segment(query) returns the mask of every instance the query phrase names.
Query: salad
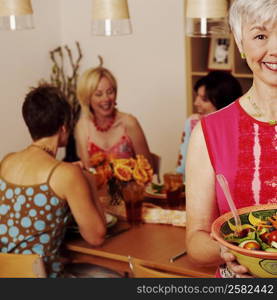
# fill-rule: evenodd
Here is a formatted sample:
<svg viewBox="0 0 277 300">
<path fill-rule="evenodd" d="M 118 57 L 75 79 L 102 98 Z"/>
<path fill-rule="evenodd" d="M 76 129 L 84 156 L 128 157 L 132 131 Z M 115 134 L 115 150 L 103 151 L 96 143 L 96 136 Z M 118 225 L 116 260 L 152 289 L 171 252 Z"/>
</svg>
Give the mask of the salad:
<svg viewBox="0 0 277 300">
<path fill-rule="evenodd" d="M 165 189 L 165 185 L 163 184 L 152 183 L 154 182 L 151 183 L 151 188 L 153 192 L 153 193 L 158 194 L 164 194 L 166 193 Z M 182 192 L 185 192 L 185 185 L 182 185 Z"/>
<path fill-rule="evenodd" d="M 154 193 L 161 194 L 165 193 L 165 189 L 164 184 L 160 184 L 154 183 L 152 181 L 151 186 L 152 190 Z"/>
<path fill-rule="evenodd" d="M 223 234 L 223 236 L 226 241 L 248 250 L 257 250 L 271 252 L 277 252 L 277 213 L 275 210 L 275 214 L 271 214 L 271 216 L 266 216 L 262 215 L 258 217 L 254 216 L 252 212 L 250 212 L 246 220 L 237 233 L 236 226 L 229 220 L 227 223 L 229 227 L 229 233 Z M 242 215 L 242 217 L 246 217 Z"/>
</svg>

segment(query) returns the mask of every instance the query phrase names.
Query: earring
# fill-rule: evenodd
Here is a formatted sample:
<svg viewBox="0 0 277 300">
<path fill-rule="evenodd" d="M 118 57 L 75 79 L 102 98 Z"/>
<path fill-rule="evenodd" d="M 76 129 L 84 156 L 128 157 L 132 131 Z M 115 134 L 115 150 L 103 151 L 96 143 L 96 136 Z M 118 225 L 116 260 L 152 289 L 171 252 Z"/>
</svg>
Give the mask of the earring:
<svg viewBox="0 0 277 300">
<path fill-rule="evenodd" d="M 241 52 L 241 58 L 244 59 L 246 58 L 246 56 L 244 52 Z"/>
</svg>

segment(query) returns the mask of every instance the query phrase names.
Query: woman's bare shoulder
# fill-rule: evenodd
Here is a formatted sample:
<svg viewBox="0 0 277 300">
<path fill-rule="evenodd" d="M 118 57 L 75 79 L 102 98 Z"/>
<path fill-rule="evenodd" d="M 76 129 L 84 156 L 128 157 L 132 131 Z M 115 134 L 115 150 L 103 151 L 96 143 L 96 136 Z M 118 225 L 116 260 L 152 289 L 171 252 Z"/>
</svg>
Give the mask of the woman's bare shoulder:
<svg viewBox="0 0 277 300">
<path fill-rule="evenodd" d="M 90 117 L 86 114 L 85 113 L 81 113 L 76 125 L 77 126 L 82 126 L 88 122 L 90 121 Z"/>
<path fill-rule="evenodd" d="M 90 120 L 90 119 L 87 115 L 81 114 L 81 115 L 75 126 L 74 131 L 75 136 L 87 136 L 88 134 L 88 127 Z"/>
<path fill-rule="evenodd" d="M 51 178 L 50 183 L 50 184 L 53 189 L 61 198 L 65 199 L 69 199 L 71 196 L 72 192 L 75 192 L 84 188 L 87 183 L 82 170 L 78 165 L 75 165 L 71 163 L 66 162 L 62 162 L 55 170 Z"/>
<path fill-rule="evenodd" d="M 83 176 L 82 173 L 81 167 L 78 165 L 66 162 L 62 162 L 58 167 L 56 172 L 56 176 L 62 178 L 63 181 L 67 181 L 76 180 L 81 177 Z"/>
<path fill-rule="evenodd" d="M 124 126 L 129 127 L 136 126 L 138 123 L 137 118 L 131 114 L 130 113 L 120 112 L 119 113 L 118 120 L 121 121 Z"/>
</svg>

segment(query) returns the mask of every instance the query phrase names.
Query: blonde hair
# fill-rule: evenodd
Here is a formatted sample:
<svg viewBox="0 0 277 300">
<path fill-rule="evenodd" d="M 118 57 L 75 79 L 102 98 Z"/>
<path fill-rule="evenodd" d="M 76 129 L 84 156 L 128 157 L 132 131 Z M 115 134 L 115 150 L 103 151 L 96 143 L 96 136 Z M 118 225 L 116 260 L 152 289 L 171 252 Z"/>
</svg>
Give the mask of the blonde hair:
<svg viewBox="0 0 277 300">
<path fill-rule="evenodd" d="M 277 22 L 277 0 L 234 0 L 230 8 L 229 13 L 229 22 L 231 29 L 233 33 L 238 46 L 241 51 L 242 47 L 242 33 L 243 25 L 250 22 L 254 22 L 262 24 L 273 21 L 273 22 Z"/>
<path fill-rule="evenodd" d="M 82 108 L 86 113 L 90 115 L 91 113 L 90 105 L 90 101 L 92 96 L 96 90 L 100 81 L 103 77 L 107 78 L 111 83 L 115 91 L 115 96 L 117 92 L 117 82 L 115 78 L 111 72 L 107 69 L 102 67 L 103 66 L 100 66 L 96 68 L 91 68 L 87 70 L 82 74 L 78 80 L 76 94 Z"/>
</svg>

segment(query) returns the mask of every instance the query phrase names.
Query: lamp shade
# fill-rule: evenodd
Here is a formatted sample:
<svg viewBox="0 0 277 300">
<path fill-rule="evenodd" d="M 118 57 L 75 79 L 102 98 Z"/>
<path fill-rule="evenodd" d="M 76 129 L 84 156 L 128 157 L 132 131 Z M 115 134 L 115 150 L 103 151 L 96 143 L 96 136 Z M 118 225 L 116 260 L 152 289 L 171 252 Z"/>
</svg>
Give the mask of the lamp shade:
<svg viewBox="0 0 277 300">
<path fill-rule="evenodd" d="M 187 3 L 187 17 L 194 18 L 222 18 L 226 17 L 228 4 L 227 6 L 227 0 L 188 0 Z"/>
<path fill-rule="evenodd" d="M 33 11 L 31 3 L 31 0 L 0 0 L 0 29 L 13 30 L 30 29 L 34 27 L 32 17 Z"/>
<path fill-rule="evenodd" d="M 97 35 L 109 36 L 114 35 L 123 35 L 132 33 L 128 5 L 127 0 L 92 0 L 92 34 Z"/>
<path fill-rule="evenodd" d="M 186 34 L 189 36 L 206 37 L 219 34 L 221 35 L 229 32 L 227 22 L 227 18 L 228 4 L 227 0 L 186 0 Z"/>
</svg>

